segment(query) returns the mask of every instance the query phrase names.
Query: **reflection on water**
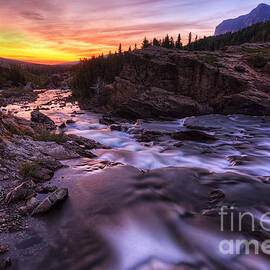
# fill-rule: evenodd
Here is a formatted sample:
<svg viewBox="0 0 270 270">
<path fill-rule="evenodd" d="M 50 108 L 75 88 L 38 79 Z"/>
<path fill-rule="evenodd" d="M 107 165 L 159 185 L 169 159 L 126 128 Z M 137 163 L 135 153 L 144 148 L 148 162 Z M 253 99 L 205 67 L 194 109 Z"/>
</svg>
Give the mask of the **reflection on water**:
<svg viewBox="0 0 270 270">
<path fill-rule="evenodd" d="M 56 171 L 52 184 L 69 188 L 69 199 L 57 210 L 42 218 L 31 219 L 32 229 L 19 235 L 2 235 L 9 244 L 12 255 L 19 259 L 13 264 L 12 269 L 27 270 L 89 269 L 124 270 L 132 269 L 145 270 L 155 269 L 170 270 L 211 269 L 257 269 L 261 270 L 269 269 L 269 262 L 263 256 L 225 256 L 219 252 L 218 245 L 222 239 L 243 239 L 245 236 L 232 233 L 220 234 L 218 217 L 201 216 L 201 212 L 208 207 L 209 195 L 213 189 L 221 189 L 226 195 L 228 205 L 236 205 L 243 208 L 252 205 L 254 212 L 262 211 L 261 204 L 268 210 L 268 185 L 259 188 L 253 178 L 235 176 L 239 184 L 228 181 L 227 176 L 216 177 L 203 170 L 185 170 L 165 167 L 191 167 L 204 168 L 217 173 L 230 171 L 255 176 L 270 176 L 270 118 L 238 115 L 231 116 L 211 115 L 162 122 L 156 121 L 139 121 L 135 124 L 127 124 L 128 128 L 168 132 L 174 132 L 192 129 L 202 130 L 215 136 L 217 140 L 211 144 L 192 141 L 183 141 L 182 147 L 174 147 L 176 141 L 167 136 L 152 144 L 139 143 L 129 132 L 111 131 L 109 127 L 98 122 L 102 115 L 80 110 L 77 104 L 62 99 L 70 96 L 70 91 L 51 90 L 40 94 L 36 103 L 8 105 L 5 109 L 21 117 L 29 118 L 32 110 L 39 107 L 41 111 L 50 117 L 59 125 L 68 120 L 74 120 L 64 129 L 67 134 L 74 134 L 95 140 L 113 148 L 95 150 L 96 160 L 79 159 L 62 162 L 70 167 Z M 120 166 L 101 170 L 99 160 L 115 161 L 129 166 Z M 151 173 L 143 173 L 140 169 L 160 169 Z M 30 247 L 23 249 L 18 249 L 28 240 Z M 184 262 L 186 266 L 175 266 Z"/>
</svg>

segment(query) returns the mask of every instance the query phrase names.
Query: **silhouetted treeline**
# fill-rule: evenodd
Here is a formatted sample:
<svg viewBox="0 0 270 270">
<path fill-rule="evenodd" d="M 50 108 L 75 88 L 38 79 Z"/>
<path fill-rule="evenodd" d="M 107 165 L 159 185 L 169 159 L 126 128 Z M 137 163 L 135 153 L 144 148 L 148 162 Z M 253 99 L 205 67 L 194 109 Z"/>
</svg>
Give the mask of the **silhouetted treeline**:
<svg viewBox="0 0 270 270">
<path fill-rule="evenodd" d="M 162 39 L 154 38 L 151 42 L 145 37 L 142 44 L 142 48 L 146 48 L 150 46 L 158 46 L 168 48 L 177 48 L 187 50 L 201 50 L 212 51 L 221 49 L 227 46 L 236 45 L 240 45 L 246 43 L 270 42 L 270 21 L 262 23 L 258 23 L 237 32 L 233 33 L 227 33 L 222 35 L 206 37 L 199 39 L 197 35 L 192 35 L 191 31 L 188 36 L 188 40 L 187 45 L 183 46 L 181 40 L 181 35 L 179 34 L 177 39 L 175 42 L 173 38 L 168 35 Z"/>
<path fill-rule="evenodd" d="M 172 36 L 171 37 L 167 34 L 163 39 L 152 38 L 154 39 L 150 41 L 145 37 L 142 43 L 141 49 L 146 48 L 150 46 L 155 46 L 167 48 L 177 48 L 181 49 L 183 47 L 181 39 L 181 35 L 179 33 L 177 38 L 176 42 Z"/>
<path fill-rule="evenodd" d="M 69 65 L 56 65 L 52 66 L 48 65 L 26 63 L 20 64 L 22 63 L 14 64 L 8 63 L 0 65 L 0 88 L 10 88 L 14 87 L 25 86 L 29 82 L 36 86 L 40 88 L 46 88 L 46 87 L 55 74 L 60 74 L 67 71 L 71 71 L 73 67 Z"/>
<path fill-rule="evenodd" d="M 102 85 L 110 83 L 114 81 L 115 76 L 118 76 L 122 70 L 124 55 L 122 52 L 122 48 L 121 43 L 119 47 L 118 53 L 106 55 L 106 56 L 93 57 L 92 59 L 84 59 L 79 62 L 81 63 L 77 65 L 74 74 L 73 79 L 71 84 L 72 86 L 73 95 L 79 97 L 91 97 Z"/>
<path fill-rule="evenodd" d="M 21 68 L 33 74 L 38 75 L 45 75 L 43 74 L 49 75 L 53 74 L 58 73 L 69 71 L 72 69 L 72 65 L 52 65 L 34 64 L 23 64 L 25 65 L 21 65 Z"/>
<path fill-rule="evenodd" d="M 25 85 L 26 81 L 25 76 L 23 73 L 22 69 L 15 65 L 10 68 L 0 67 L 0 88 L 8 87 L 12 85 L 15 86 Z"/>
<path fill-rule="evenodd" d="M 193 42 L 190 44 L 185 46 L 184 49 L 197 50 L 205 50 L 212 51 L 221 49 L 227 46 L 236 45 L 240 45 L 244 43 L 270 42 L 270 21 L 267 22 L 255 24 L 251 26 L 237 32 L 233 33 L 227 33 L 222 35 L 216 36 L 206 37 Z"/>
</svg>

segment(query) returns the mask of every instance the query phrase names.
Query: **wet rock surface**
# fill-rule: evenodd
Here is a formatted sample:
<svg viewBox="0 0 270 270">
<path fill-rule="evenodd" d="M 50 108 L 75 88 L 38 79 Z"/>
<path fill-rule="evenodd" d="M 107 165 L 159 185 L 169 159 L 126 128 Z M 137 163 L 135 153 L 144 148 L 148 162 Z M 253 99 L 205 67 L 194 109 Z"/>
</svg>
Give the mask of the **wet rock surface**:
<svg viewBox="0 0 270 270">
<path fill-rule="evenodd" d="M 187 140 L 203 142 L 212 142 L 217 140 L 217 138 L 215 138 L 215 136 L 205 133 L 201 131 L 192 130 L 190 131 L 184 131 L 172 134 L 172 138 L 180 141 L 183 140 Z"/>
<path fill-rule="evenodd" d="M 37 207 L 33 210 L 32 215 L 33 216 L 43 214 L 47 212 L 58 203 L 61 201 L 63 201 L 68 195 L 68 189 L 64 188 L 61 188 L 57 189 L 52 193 L 45 198 L 41 203 L 37 205 Z"/>
</svg>

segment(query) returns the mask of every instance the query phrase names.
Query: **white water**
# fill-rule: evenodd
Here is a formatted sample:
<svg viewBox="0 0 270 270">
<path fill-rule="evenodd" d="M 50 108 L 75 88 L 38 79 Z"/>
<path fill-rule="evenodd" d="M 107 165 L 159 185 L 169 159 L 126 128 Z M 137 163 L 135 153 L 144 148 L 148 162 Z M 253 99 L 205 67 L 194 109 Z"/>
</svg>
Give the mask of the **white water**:
<svg viewBox="0 0 270 270">
<path fill-rule="evenodd" d="M 128 125 L 132 129 L 143 129 L 167 132 L 174 132 L 188 129 L 183 124 L 187 121 L 192 120 L 194 125 L 211 128 L 207 132 L 216 136 L 219 139 L 214 143 L 209 144 L 190 141 L 185 141 L 182 147 L 178 148 L 172 146 L 177 142 L 166 136 L 162 141 L 150 144 L 140 143 L 135 140 L 133 135 L 125 132 L 111 131 L 109 127 L 99 123 L 101 115 L 80 110 L 77 104 L 73 104 L 69 102 L 65 103 L 61 99 L 70 95 L 70 91 L 50 90 L 40 94 L 38 100 L 33 103 L 24 105 L 20 104 L 8 106 L 4 109 L 12 112 L 16 115 L 30 119 L 31 110 L 39 107 L 41 111 L 53 119 L 59 125 L 71 118 L 75 123 L 66 125 L 68 126 L 63 130 L 68 134 L 74 134 L 98 141 L 103 144 L 114 148 L 109 150 L 96 150 L 95 153 L 101 159 L 117 162 L 134 166 L 141 169 L 154 169 L 171 166 L 184 167 L 194 167 L 205 168 L 213 172 L 236 171 L 253 175 L 263 176 L 270 175 L 270 167 L 268 166 L 270 159 L 270 121 L 265 121 L 263 117 L 256 117 L 236 115 L 234 116 L 225 116 L 213 115 L 189 118 L 163 122 L 157 121 L 148 122 L 140 121 L 134 125 Z M 233 166 L 227 157 L 236 155 L 239 156 L 252 156 L 251 160 L 247 165 Z M 244 148 L 238 147 L 244 144 Z"/>
</svg>

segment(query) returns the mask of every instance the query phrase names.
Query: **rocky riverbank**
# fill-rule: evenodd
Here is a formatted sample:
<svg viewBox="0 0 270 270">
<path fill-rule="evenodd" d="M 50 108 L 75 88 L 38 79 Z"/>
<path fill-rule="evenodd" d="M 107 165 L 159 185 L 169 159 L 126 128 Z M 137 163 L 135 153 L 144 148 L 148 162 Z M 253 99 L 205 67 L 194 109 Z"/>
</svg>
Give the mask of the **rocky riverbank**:
<svg viewBox="0 0 270 270">
<path fill-rule="evenodd" d="M 39 111 L 32 111 L 32 121 L 15 117 L 10 114 L 0 113 L 0 181 L 1 185 L 0 190 L 0 233 L 21 231 L 29 227 L 28 220 L 28 216 L 41 214 L 47 212 L 56 204 L 64 199 L 68 196 L 68 190 L 47 184 L 57 170 L 63 167 L 61 160 L 76 159 L 83 157 L 92 158 L 96 156 L 90 150 L 100 148 L 108 148 L 92 140 L 73 135 L 67 135 L 53 131 L 56 127 L 53 121 Z M 0 254 L 4 253 L 8 251 L 8 246 L 0 242 Z M 104 168 L 113 164 L 109 162 L 104 162 L 99 164 L 99 168 Z M 0 262 L 1 270 L 5 265 L 9 265 L 10 259 Z M 40 194 L 48 194 L 44 196 L 40 200 Z"/>
<path fill-rule="evenodd" d="M 181 118 L 187 116 L 215 113 L 224 114 L 233 114 L 237 113 L 253 115 L 270 115 L 270 74 L 269 70 L 270 62 L 270 43 L 263 44 L 246 44 L 234 47 L 228 47 L 221 51 L 213 52 L 195 52 L 155 47 L 139 50 L 125 54 L 123 69 L 119 77 L 116 77 L 114 83 L 107 85 L 89 100 L 81 102 L 81 107 L 105 113 L 109 111 L 114 115 L 131 119 L 162 118 Z"/>
<path fill-rule="evenodd" d="M 33 102 L 38 98 L 39 93 L 46 91 L 44 90 L 38 90 L 34 91 L 31 89 L 18 88 L 14 88 L 12 89 L 4 90 L 1 92 L 0 93 L 0 107 L 4 107 L 10 104 L 20 103 L 20 104 L 24 103 L 28 103 Z"/>
</svg>

